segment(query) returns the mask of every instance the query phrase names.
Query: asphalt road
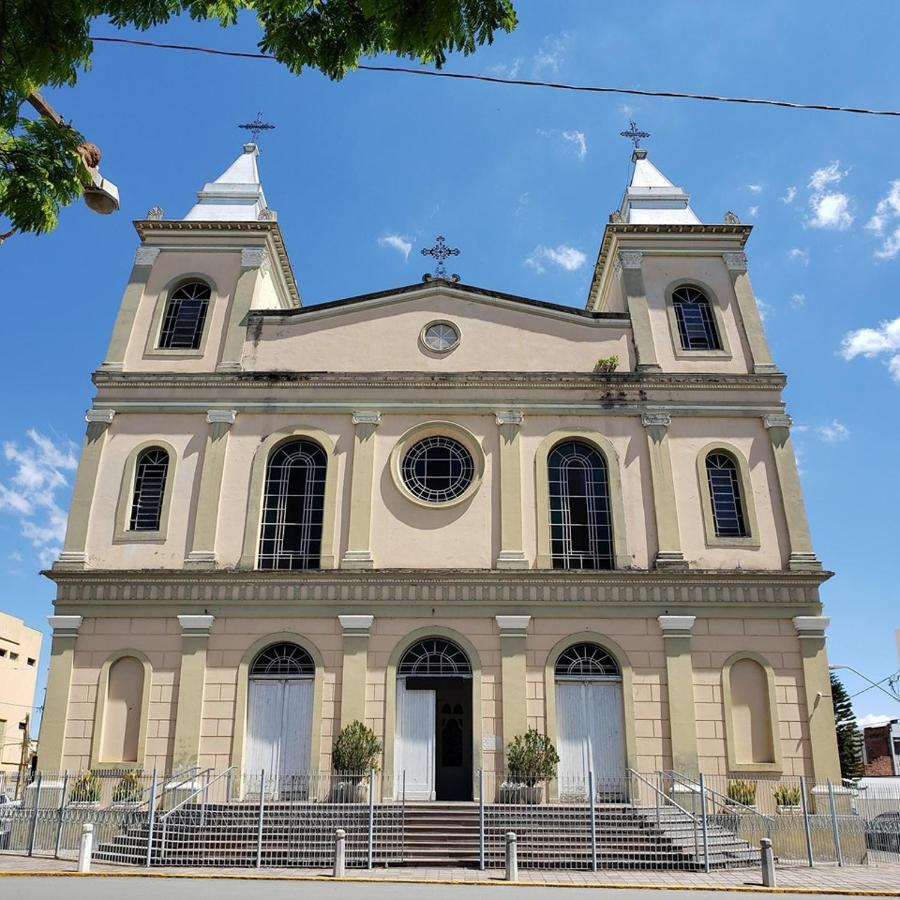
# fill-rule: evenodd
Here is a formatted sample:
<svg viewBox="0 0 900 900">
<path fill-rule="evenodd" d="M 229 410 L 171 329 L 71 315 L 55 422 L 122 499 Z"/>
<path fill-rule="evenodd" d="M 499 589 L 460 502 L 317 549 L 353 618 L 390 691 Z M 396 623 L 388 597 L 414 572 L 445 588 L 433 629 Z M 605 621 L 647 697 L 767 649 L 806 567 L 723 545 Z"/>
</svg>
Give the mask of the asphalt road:
<svg viewBox="0 0 900 900">
<path fill-rule="evenodd" d="M 194 897 L 218 900 L 303 900 L 424 900 L 474 900 L 488 897 L 497 900 L 589 900 L 599 900 L 604 894 L 608 900 L 722 900 L 723 893 L 714 891 L 689 891 L 643 890 L 627 888 L 608 890 L 589 888 L 513 886 L 500 883 L 496 886 L 380 883 L 362 882 L 292 881 L 162 878 L 78 878 L 29 876 L 0 879 L 0 897 L 4 900 L 150 900 L 174 900 L 187 897 Z M 754 893 L 753 897 L 762 900 L 810 899 L 811 895 Z"/>
</svg>

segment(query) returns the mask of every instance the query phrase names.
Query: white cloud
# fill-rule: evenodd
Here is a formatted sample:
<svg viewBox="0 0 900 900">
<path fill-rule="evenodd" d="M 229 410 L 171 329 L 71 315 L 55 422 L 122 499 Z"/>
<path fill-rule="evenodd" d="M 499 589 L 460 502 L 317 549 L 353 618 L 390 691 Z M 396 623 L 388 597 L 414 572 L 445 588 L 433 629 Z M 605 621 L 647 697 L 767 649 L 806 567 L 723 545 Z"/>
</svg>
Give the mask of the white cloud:
<svg viewBox="0 0 900 900">
<path fill-rule="evenodd" d="M 844 359 L 849 361 L 858 356 L 869 358 L 875 358 L 883 355 L 887 357 L 886 362 L 892 378 L 900 384 L 900 317 L 889 321 L 882 322 L 877 328 L 864 328 L 850 332 L 842 339 L 841 354 Z"/>
<path fill-rule="evenodd" d="M 790 300 L 792 307 L 800 307 L 804 306 L 806 302 L 806 298 L 805 294 L 797 292 L 792 294 Z"/>
<path fill-rule="evenodd" d="M 891 182 L 888 192 L 878 203 L 875 212 L 867 223 L 866 228 L 876 236 L 883 239 L 880 249 L 875 251 L 875 255 L 880 258 L 887 259 L 893 258 L 900 253 L 900 200 L 900 179 Z M 891 232 L 886 230 L 892 228 Z"/>
<path fill-rule="evenodd" d="M 538 72 L 545 69 L 557 72 L 567 53 L 571 40 L 571 34 L 563 32 L 557 35 L 547 35 L 543 40 L 533 59 L 534 69 Z"/>
<path fill-rule="evenodd" d="M 749 191 L 755 194 L 760 194 L 763 190 L 763 186 L 759 184 L 747 184 L 746 187 Z"/>
<path fill-rule="evenodd" d="M 821 193 L 829 186 L 839 184 L 848 173 L 848 170 L 841 170 L 839 161 L 834 161 L 828 165 L 816 170 L 811 174 L 808 184 L 809 188 L 815 192 Z"/>
<path fill-rule="evenodd" d="M 789 186 L 786 190 L 785 195 L 779 198 L 782 202 L 789 205 L 795 200 L 797 194 L 797 190 L 796 186 Z"/>
<path fill-rule="evenodd" d="M 790 260 L 798 262 L 805 267 L 809 266 L 810 257 L 808 251 L 794 247 L 787 253 Z"/>
<path fill-rule="evenodd" d="M 68 486 L 67 474 L 77 468 L 76 448 L 70 441 L 56 442 L 31 428 L 26 434 L 31 443 L 20 447 L 16 442 L 4 442 L 2 455 L 15 468 L 12 477 L 0 483 L 0 511 L 5 511 L 19 519 L 22 534 L 38 549 L 42 565 L 47 565 L 56 558 L 65 535 L 66 514 L 57 501 L 58 492 Z"/>
<path fill-rule="evenodd" d="M 849 429 L 837 420 L 835 419 L 830 423 L 816 427 L 816 433 L 820 440 L 829 443 L 836 443 L 845 441 L 849 439 L 850 435 Z"/>
<path fill-rule="evenodd" d="M 838 185 L 848 173 L 848 170 L 841 170 L 839 161 L 834 161 L 828 165 L 816 170 L 811 174 L 808 185 L 812 192 L 809 199 L 809 214 L 805 223 L 810 227 L 823 229 L 844 230 L 851 226 L 855 218 L 850 210 L 852 201 L 848 194 L 832 189 Z"/>
<path fill-rule="evenodd" d="M 382 247 L 389 247 L 395 249 L 403 255 L 406 261 L 412 248 L 412 242 L 401 235 L 397 234 L 387 234 L 378 238 L 378 244 Z"/>
<path fill-rule="evenodd" d="M 756 218 L 758 214 L 759 210 L 758 204 L 753 206 L 749 207 L 748 214 L 751 218 Z"/>
<path fill-rule="evenodd" d="M 539 245 L 524 262 L 539 274 L 545 273 L 546 269 L 545 263 L 551 263 L 569 272 L 577 271 L 586 263 L 586 254 L 571 246 L 560 244 L 556 248 Z"/>
<path fill-rule="evenodd" d="M 884 714 L 868 714 L 857 719 L 857 724 L 859 728 L 873 727 L 874 726 L 883 725 L 897 718 L 897 715 L 892 716 Z"/>
<path fill-rule="evenodd" d="M 574 144 L 578 158 L 583 160 L 587 154 L 587 146 L 585 134 L 579 131 L 562 131 L 562 137 L 563 139 Z"/>
<path fill-rule="evenodd" d="M 756 302 L 761 321 L 765 322 L 768 317 L 772 312 L 772 307 L 767 301 L 756 295 Z"/>
<path fill-rule="evenodd" d="M 502 78 L 515 79 L 519 74 L 522 62 L 522 58 L 517 58 L 508 64 L 497 64 L 489 67 L 488 72 L 493 75 Z"/>
</svg>

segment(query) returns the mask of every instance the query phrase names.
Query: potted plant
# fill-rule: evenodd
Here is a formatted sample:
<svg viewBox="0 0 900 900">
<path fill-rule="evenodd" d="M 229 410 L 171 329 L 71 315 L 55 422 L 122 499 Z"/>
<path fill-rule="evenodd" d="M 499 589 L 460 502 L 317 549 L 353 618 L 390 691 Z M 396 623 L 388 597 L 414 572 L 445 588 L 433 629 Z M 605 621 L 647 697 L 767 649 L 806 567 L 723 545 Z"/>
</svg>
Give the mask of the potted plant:
<svg viewBox="0 0 900 900">
<path fill-rule="evenodd" d="M 755 783 L 751 781 L 741 780 L 728 781 L 727 790 L 727 796 L 732 805 L 741 808 L 747 808 L 755 810 L 756 796 L 757 789 Z"/>
<path fill-rule="evenodd" d="M 143 784 L 139 774 L 133 770 L 125 773 L 112 791 L 112 800 L 114 804 L 129 805 L 133 805 L 141 801 L 143 793 Z"/>
<path fill-rule="evenodd" d="M 617 370 L 619 359 L 617 355 L 612 355 L 608 357 L 599 358 L 594 367 L 594 372 L 604 374 L 614 373 Z"/>
<path fill-rule="evenodd" d="M 529 729 L 525 734 L 515 736 L 507 748 L 507 780 L 500 786 L 500 802 L 536 804 L 541 803 L 543 798 L 543 782 L 554 777 L 559 759 L 556 749 L 548 737 L 534 729 Z"/>
<path fill-rule="evenodd" d="M 332 769 L 333 773 L 332 798 L 333 802 L 365 802 L 368 794 L 368 780 L 370 772 L 378 770 L 381 745 L 373 731 L 361 722 L 357 720 L 342 728 L 334 741 L 332 753 Z"/>
<path fill-rule="evenodd" d="M 795 813 L 800 809 L 801 801 L 801 794 L 799 786 L 783 785 L 777 785 L 773 792 L 773 796 L 776 804 L 778 814 L 791 814 Z"/>
<path fill-rule="evenodd" d="M 87 770 L 72 781 L 69 797 L 69 802 L 73 804 L 91 805 L 99 803 L 101 795 L 101 782 L 98 776 Z"/>
</svg>

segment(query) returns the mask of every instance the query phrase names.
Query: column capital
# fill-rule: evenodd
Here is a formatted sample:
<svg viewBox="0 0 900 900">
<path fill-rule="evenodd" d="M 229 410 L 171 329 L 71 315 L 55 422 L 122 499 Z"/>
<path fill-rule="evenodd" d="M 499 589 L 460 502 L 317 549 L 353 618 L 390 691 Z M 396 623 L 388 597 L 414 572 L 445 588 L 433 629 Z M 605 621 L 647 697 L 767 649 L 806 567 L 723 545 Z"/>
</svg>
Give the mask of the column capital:
<svg viewBox="0 0 900 900">
<path fill-rule="evenodd" d="M 659 412 L 655 413 L 646 413 L 641 415 L 641 423 L 646 428 L 656 426 L 661 426 L 665 428 L 669 427 L 671 423 L 671 415 L 668 413 Z"/>
<path fill-rule="evenodd" d="M 209 409 L 207 413 L 206 420 L 208 424 L 224 424 L 230 426 L 235 424 L 237 412 L 233 409 Z"/>
<path fill-rule="evenodd" d="M 643 252 L 636 250 L 621 250 L 618 254 L 620 264 L 623 269 L 640 269 L 642 265 Z"/>
<path fill-rule="evenodd" d="M 497 625 L 500 630 L 501 637 L 523 637 L 525 636 L 531 620 L 531 615 L 496 615 L 495 620 Z"/>
<path fill-rule="evenodd" d="M 782 413 L 776 414 L 768 414 L 763 416 L 764 426 L 768 429 L 779 428 L 790 429 L 792 423 L 792 419 L 790 415 Z"/>
<path fill-rule="evenodd" d="M 185 614 L 177 616 L 182 632 L 183 636 L 208 637 L 210 630 L 215 619 L 213 615 L 206 614 L 202 615 Z"/>
<path fill-rule="evenodd" d="M 343 636 L 357 636 L 368 637 L 370 629 L 374 621 L 374 615 L 364 615 L 354 614 L 352 615 L 339 615 L 337 617 L 342 629 Z"/>
<path fill-rule="evenodd" d="M 727 251 L 722 254 L 726 267 L 731 274 L 739 274 L 746 273 L 748 266 L 748 262 L 746 253 L 742 251 Z"/>
<path fill-rule="evenodd" d="M 826 631 L 830 622 L 830 617 L 826 616 L 795 616 L 792 621 L 800 639 L 819 639 L 824 640 Z"/>
<path fill-rule="evenodd" d="M 497 425 L 510 425 L 521 426 L 524 422 L 524 414 L 522 410 L 512 409 L 508 410 L 499 410 L 495 412 L 495 420 Z"/>
<path fill-rule="evenodd" d="M 111 424 L 116 414 L 116 410 L 109 408 L 91 408 L 86 411 L 84 418 L 88 424 L 96 424 L 107 425 Z"/>
<path fill-rule="evenodd" d="M 690 615 L 662 615 L 658 617 L 658 622 L 663 633 L 663 638 L 678 637 L 690 637 L 692 633 L 692 629 L 696 620 L 696 616 Z"/>
<path fill-rule="evenodd" d="M 72 637 L 76 636 L 84 618 L 79 615 L 52 615 L 47 617 L 48 622 L 52 629 L 54 637 Z"/>
<path fill-rule="evenodd" d="M 154 247 L 142 246 L 137 248 L 134 259 L 134 266 L 152 266 L 160 253 L 160 248 Z"/>
<path fill-rule="evenodd" d="M 268 251 L 265 247 L 245 247 L 241 249 L 241 268 L 245 270 L 252 269 L 258 269 L 264 273 L 268 271 L 270 267 L 270 259 Z"/>
<path fill-rule="evenodd" d="M 379 425 L 381 420 L 381 415 L 380 411 L 374 410 L 360 410 L 352 412 L 352 423 L 355 425 Z"/>
</svg>

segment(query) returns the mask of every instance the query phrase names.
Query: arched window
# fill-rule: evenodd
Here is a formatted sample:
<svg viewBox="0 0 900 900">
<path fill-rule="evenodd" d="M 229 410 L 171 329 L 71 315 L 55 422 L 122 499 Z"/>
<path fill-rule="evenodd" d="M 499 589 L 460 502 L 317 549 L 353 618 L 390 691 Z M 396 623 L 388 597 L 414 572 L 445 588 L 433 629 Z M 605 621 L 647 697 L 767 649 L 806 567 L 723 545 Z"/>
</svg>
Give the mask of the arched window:
<svg viewBox="0 0 900 900">
<path fill-rule="evenodd" d="M 441 638 L 429 638 L 417 642 L 404 653 L 397 670 L 397 676 L 471 676 L 471 665 L 464 651 L 451 641 Z"/>
<path fill-rule="evenodd" d="M 620 666 L 610 653 L 598 645 L 590 643 L 581 643 L 569 647 L 560 654 L 555 665 L 555 677 L 557 681 L 562 680 L 621 680 L 622 676 Z"/>
<path fill-rule="evenodd" d="M 125 656 L 113 663 L 109 669 L 102 738 L 101 762 L 137 762 L 144 687 L 144 666 L 136 657 Z"/>
<path fill-rule="evenodd" d="M 267 464 L 258 559 L 258 569 L 314 569 L 320 566 L 327 458 L 325 451 L 318 443 L 305 439 L 297 439 L 281 445 L 272 454 Z"/>
<path fill-rule="evenodd" d="M 249 671 L 250 677 L 254 679 L 274 678 L 278 679 L 293 678 L 315 678 L 315 664 L 309 653 L 301 647 L 296 644 L 285 642 L 271 645 L 260 652 L 253 661 Z"/>
<path fill-rule="evenodd" d="M 169 455 L 164 449 L 157 447 L 150 447 L 140 453 L 135 465 L 134 487 L 129 522 L 129 531 L 160 531 L 160 526 L 169 461 Z"/>
<path fill-rule="evenodd" d="M 161 330 L 159 346 L 163 349 L 199 349 L 211 293 L 210 286 L 202 282 L 190 282 L 181 285 L 172 292 L 166 307 Z"/>
<path fill-rule="evenodd" d="M 550 509 L 550 546 L 553 569 L 613 569 L 613 540 L 607 464 L 602 454 L 588 444 L 577 441 L 567 441 L 556 446 L 548 456 L 548 473 Z"/>
<path fill-rule="evenodd" d="M 730 455 L 720 452 L 711 452 L 706 459 L 706 468 L 716 537 L 747 537 L 746 519 L 737 465 Z"/>
<path fill-rule="evenodd" d="M 707 297 L 696 287 L 686 285 L 678 288 L 671 294 L 682 350 L 721 350 L 721 344 L 717 332 L 711 306 Z"/>
<path fill-rule="evenodd" d="M 752 659 L 746 658 L 734 661 L 727 676 L 730 680 L 731 716 L 734 761 L 739 764 L 766 764 L 775 762 L 768 678 L 766 671 L 760 663 Z"/>
</svg>

